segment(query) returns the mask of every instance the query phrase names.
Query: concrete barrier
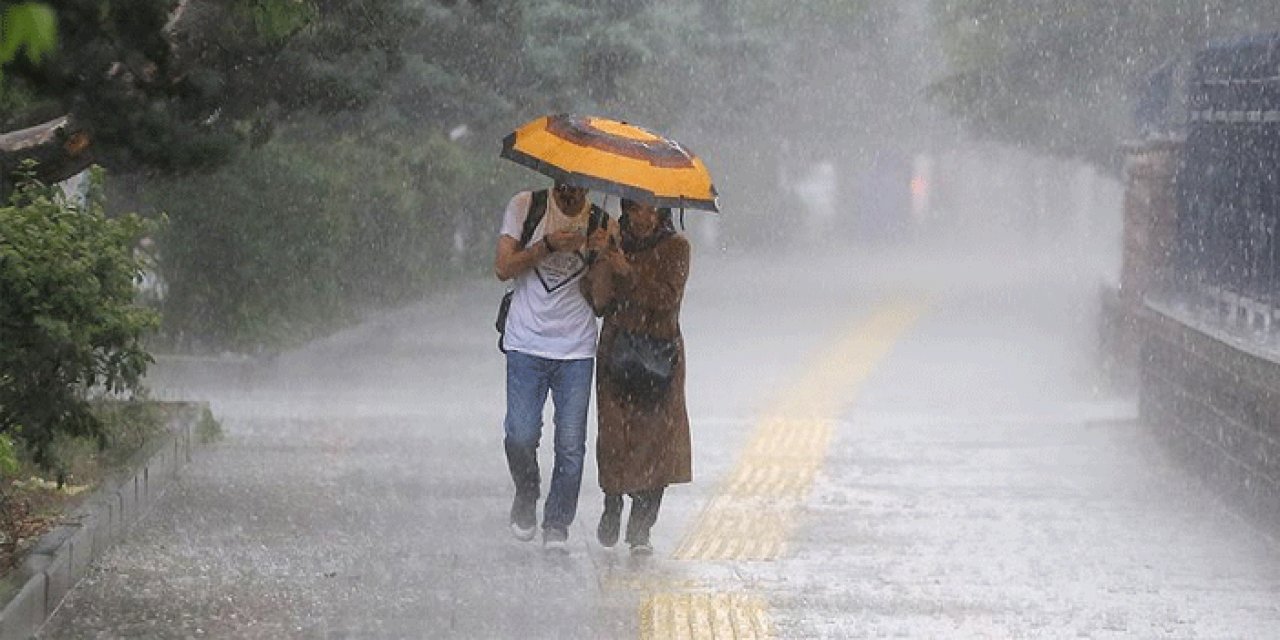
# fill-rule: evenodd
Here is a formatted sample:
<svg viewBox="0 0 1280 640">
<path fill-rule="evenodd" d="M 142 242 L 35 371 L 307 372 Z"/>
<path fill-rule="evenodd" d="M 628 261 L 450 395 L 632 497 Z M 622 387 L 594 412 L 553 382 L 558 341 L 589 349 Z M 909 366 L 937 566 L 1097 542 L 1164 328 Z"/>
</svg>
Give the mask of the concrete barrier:
<svg viewBox="0 0 1280 640">
<path fill-rule="evenodd" d="M 23 561 L 0 585 L 0 640 L 14 640 L 32 637 L 61 604 L 67 594 L 87 571 L 93 561 L 123 537 L 128 527 L 142 517 L 161 496 L 183 465 L 190 461 L 195 430 L 207 408 L 205 403 L 168 402 L 163 404 L 168 415 L 168 435 L 133 458 L 119 477 L 109 479 L 78 509 L 64 518 L 64 523 L 42 536 Z"/>
<path fill-rule="evenodd" d="M 1248 517 L 1273 533 L 1280 533 L 1280 360 L 1227 335 L 1212 331 L 1161 307 L 1150 304 L 1142 315 L 1144 331 L 1141 362 L 1140 416 L 1154 430 L 1171 451 L 1243 510 Z"/>
</svg>

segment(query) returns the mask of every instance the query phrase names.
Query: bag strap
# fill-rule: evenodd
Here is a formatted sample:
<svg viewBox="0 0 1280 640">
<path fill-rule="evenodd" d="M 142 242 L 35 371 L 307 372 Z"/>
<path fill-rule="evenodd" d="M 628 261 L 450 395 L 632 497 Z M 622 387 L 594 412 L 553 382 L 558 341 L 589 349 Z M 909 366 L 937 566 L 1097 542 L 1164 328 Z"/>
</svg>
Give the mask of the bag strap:
<svg viewBox="0 0 1280 640">
<path fill-rule="evenodd" d="M 609 216 L 607 212 L 603 209 L 592 203 L 590 210 L 588 228 L 588 236 L 598 228 L 608 229 Z"/>
<path fill-rule="evenodd" d="M 521 237 L 519 240 L 519 248 L 524 249 L 528 244 L 536 228 L 544 217 L 547 209 L 547 205 L 548 191 L 544 189 L 532 192 L 529 208 L 524 222 L 522 228 Z"/>
</svg>

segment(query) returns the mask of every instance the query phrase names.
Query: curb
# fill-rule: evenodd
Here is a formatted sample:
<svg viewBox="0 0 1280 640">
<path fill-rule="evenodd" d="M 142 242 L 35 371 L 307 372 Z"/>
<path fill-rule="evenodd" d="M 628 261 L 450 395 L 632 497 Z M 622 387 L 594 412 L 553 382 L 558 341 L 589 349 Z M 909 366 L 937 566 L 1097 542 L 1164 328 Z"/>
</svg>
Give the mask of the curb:
<svg viewBox="0 0 1280 640">
<path fill-rule="evenodd" d="M 167 422 L 169 434 L 152 447 L 137 454 L 124 468 L 123 475 L 110 478 L 78 508 L 64 518 L 64 522 L 42 536 L 22 563 L 0 583 L 0 640 L 18 640 L 32 637 L 55 612 L 71 589 L 85 573 L 92 561 L 121 539 L 129 526 L 138 521 L 160 497 L 179 469 L 190 461 L 196 426 L 209 405 L 203 402 L 164 402 L 170 413 Z"/>
</svg>

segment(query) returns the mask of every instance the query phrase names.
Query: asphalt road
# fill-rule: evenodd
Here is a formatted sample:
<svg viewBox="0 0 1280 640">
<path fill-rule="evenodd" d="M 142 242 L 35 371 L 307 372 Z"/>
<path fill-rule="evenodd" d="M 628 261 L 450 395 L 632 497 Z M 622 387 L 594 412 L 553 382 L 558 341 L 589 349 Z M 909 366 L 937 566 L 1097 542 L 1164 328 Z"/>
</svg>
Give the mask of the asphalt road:
<svg viewBox="0 0 1280 640">
<path fill-rule="evenodd" d="M 1280 636 L 1280 543 L 1239 519 L 1164 456 L 1148 431 L 1134 422 L 1134 402 L 1097 382 L 1093 333 L 1098 269 L 1064 255 L 990 256 L 893 252 L 849 258 L 758 254 L 696 257 L 684 310 L 696 481 L 670 490 L 653 537 L 657 555 L 643 560 L 593 542 L 601 504 L 590 460 L 567 556 L 511 539 L 506 521 L 511 492 L 501 448 L 503 362 L 491 326 L 501 284 L 471 283 L 260 365 L 168 361 L 151 375 L 158 396 L 208 398 L 227 431 L 223 442 L 202 450 L 149 516 L 96 564 L 41 635 L 48 638 L 372 638 L 959 637 L 1272 638 Z"/>
</svg>

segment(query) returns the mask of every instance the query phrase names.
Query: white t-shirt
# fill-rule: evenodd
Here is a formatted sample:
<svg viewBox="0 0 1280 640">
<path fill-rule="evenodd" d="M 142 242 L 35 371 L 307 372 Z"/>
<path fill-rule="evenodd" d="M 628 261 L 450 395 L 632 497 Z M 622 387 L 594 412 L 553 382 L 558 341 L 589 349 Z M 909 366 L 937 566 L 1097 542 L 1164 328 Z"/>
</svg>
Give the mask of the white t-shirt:
<svg viewBox="0 0 1280 640">
<path fill-rule="evenodd" d="M 514 278 L 513 294 L 503 342 L 506 349 L 544 358 L 563 360 L 595 357 L 598 326 L 594 314 L 580 290 L 579 283 L 588 266 L 579 252 L 556 251 Z M 535 229 L 527 246 L 533 246 L 552 230 L 577 230 L 585 235 L 590 215 L 585 213 L 573 219 L 566 217 L 559 209 L 552 194 L 548 193 L 546 214 Z M 524 191 L 515 195 L 507 205 L 500 233 L 519 241 L 533 193 Z"/>
</svg>

